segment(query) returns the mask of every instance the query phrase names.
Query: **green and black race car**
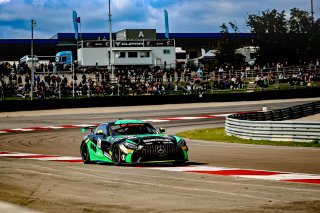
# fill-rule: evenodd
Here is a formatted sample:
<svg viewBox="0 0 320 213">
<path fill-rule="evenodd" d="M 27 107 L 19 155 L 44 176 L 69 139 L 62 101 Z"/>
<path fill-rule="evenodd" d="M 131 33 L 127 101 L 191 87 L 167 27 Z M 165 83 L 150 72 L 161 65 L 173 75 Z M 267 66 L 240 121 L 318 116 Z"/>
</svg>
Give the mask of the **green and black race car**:
<svg viewBox="0 0 320 213">
<path fill-rule="evenodd" d="M 188 148 L 185 140 L 177 136 L 164 134 L 164 129 L 160 127 L 159 131 L 149 123 L 139 120 L 117 120 L 119 121 L 102 123 L 94 130 L 95 127 L 90 126 L 82 128 L 82 132 L 84 133 L 86 129 L 91 129 L 91 133 L 83 138 L 80 148 L 81 155 L 84 163 L 112 163 L 116 165 L 135 163 L 171 163 L 174 165 L 183 165 L 188 159 Z"/>
</svg>

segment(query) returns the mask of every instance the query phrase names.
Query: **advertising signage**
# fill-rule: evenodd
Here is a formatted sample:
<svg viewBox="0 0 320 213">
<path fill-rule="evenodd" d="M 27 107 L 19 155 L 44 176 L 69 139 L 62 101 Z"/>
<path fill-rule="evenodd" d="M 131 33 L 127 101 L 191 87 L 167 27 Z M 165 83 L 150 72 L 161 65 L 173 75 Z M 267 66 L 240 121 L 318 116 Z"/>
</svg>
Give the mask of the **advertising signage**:
<svg viewBox="0 0 320 213">
<path fill-rule="evenodd" d="M 116 33 L 116 40 L 120 41 L 133 40 L 140 40 L 144 39 L 151 40 L 155 40 L 156 38 L 156 30 L 154 29 L 126 29 Z"/>
<path fill-rule="evenodd" d="M 135 40 L 117 41 L 113 41 L 113 47 L 168 47 L 170 46 L 171 47 L 175 45 L 174 40 L 172 39 L 168 40 Z M 109 41 L 105 40 L 98 40 L 96 41 L 83 41 L 83 48 L 93 48 L 110 47 Z M 81 43 L 79 43 L 78 45 L 78 49 L 82 47 Z"/>
<path fill-rule="evenodd" d="M 114 47 L 144 47 L 144 42 L 142 41 L 114 41 Z"/>
<path fill-rule="evenodd" d="M 110 45 L 109 41 L 105 40 L 98 40 L 96 41 L 83 41 L 83 48 L 96 48 L 105 47 L 109 47 Z M 81 48 L 81 42 L 79 42 L 78 45 L 79 48 Z"/>
<path fill-rule="evenodd" d="M 149 41 L 145 41 L 144 44 L 145 42 L 145 47 L 157 47 L 170 46 L 174 46 L 174 40 L 151 40 Z"/>
</svg>

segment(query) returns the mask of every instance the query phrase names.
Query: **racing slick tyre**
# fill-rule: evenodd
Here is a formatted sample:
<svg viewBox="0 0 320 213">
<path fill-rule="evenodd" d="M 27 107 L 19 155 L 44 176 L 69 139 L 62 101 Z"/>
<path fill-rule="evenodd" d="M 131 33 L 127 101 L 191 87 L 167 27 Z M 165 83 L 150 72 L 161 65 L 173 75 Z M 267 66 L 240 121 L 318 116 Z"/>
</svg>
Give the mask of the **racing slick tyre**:
<svg viewBox="0 0 320 213">
<path fill-rule="evenodd" d="M 90 160 L 90 155 L 86 144 L 84 143 L 82 143 L 81 146 L 80 150 L 83 162 L 85 163 L 83 164 L 88 164 L 92 163 L 91 158 Z"/>
<path fill-rule="evenodd" d="M 121 165 L 121 150 L 118 144 L 115 144 L 113 147 L 112 156 L 112 160 L 114 164 L 115 165 L 117 166 Z"/>
</svg>

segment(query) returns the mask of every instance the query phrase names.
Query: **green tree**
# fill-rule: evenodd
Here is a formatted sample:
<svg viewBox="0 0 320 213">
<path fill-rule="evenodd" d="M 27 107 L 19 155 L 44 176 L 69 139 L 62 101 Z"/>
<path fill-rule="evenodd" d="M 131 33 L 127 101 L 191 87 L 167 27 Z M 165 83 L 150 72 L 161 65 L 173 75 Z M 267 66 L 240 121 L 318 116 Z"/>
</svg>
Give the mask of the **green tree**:
<svg viewBox="0 0 320 213">
<path fill-rule="evenodd" d="M 294 8 L 290 10 L 290 18 L 288 21 L 288 27 L 289 33 L 299 33 L 297 34 L 304 33 L 311 33 L 312 29 L 312 23 L 313 21 L 311 16 L 308 12 L 300 10 L 296 8 Z"/>
<path fill-rule="evenodd" d="M 291 55 L 292 59 L 298 62 L 300 61 L 304 61 L 311 56 L 310 52 L 311 54 L 313 47 L 309 45 L 313 37 L 313 23 L 312 16 L 308 13 L 310 12 L 303 11 L 296 8 L 294 8 L 290 10 L 290 17 L 288 21 L 288 25 L 289 37 L 288 39 L 290 43 L 287 50 L 288 54 Z"/>
<path fill-rule="evenodd" d="M 287 42 L 283 37 L 284 34 L 287 33 L 287 23 L 285 17 L 285 11 L 279 12 L 275 9 L 270 11 L 271 10 L 264 11 L 259 15 L 249 15 L 247 22 L 247 25 L 251 28 L 251 32 L 256 34 L 256 45 L 260 47 L 259 53 L 260 57 L 258 58 L 258 62 L 266 63 L 266 62 L 282 60 L 286 60 L 286 55 L 283 55 L 282 52 L 283 48 L 285 47 Z"/>
<path fill-rule="evenodd" d="M 290 10 L 290 18 L 286 20 L 285 11 L 279 12 L 276 10 L 269 10 L 261 12 L 259 15 L 255 14 L 249 15 L 247 21 L 247 25 L 251 28 L 251 32 L 256 34 L 256 38 L 255 39 L 256 45 L 260 47 L 259 54 L 260 56 L 258 60 L 263 63 L 268 62 L 289 62 L 297 64 L 301 61 L 309 60 L 307 61 L 315 60 L 318 55 L 319 58 L 320 48 L 320 19 L 313 20 L 309 12 L 308 12 L 294 8 Z"/>
<path fill-rule="evenodd" d="M 239 47 L 240 44 L 237 32 L 238 28 L 235 22 L 229 22 L 229 24 L 232 30 L 233 30 L 233 34 L 229 34 L 229 27 L 224 23 L 220 26 L 221 30 L 220 32 L 222 35 L 222 39 L 220 39 L 217 43 L 217 45 L 216 50 L 217 48 L 216 62 L 218 66 L 231 66 L 238 67 L 242 66 L 244 61 L 242 56 L 236 55 L 235 54 L 235 49 Z"/>
</svg>

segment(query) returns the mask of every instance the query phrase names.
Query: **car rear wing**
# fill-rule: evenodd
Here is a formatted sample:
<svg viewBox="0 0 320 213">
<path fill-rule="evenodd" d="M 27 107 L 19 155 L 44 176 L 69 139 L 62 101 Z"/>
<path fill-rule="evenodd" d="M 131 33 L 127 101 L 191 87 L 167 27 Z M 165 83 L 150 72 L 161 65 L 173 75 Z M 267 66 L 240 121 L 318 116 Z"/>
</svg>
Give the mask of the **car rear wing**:
<svg viewBox="0 0 320 213">
<path fill-rule="evenodd" d="M 88 129 L 90 129 L 91 132 L 93 132 L 93 128 L 94 129 L 98 126 L 95 125 L 91 125 L 93 126 L 88 126 L 82 127 L 81 131 L 83 132 L 81 133 L 86 133 L 84 132 Z"/>
</svg>

